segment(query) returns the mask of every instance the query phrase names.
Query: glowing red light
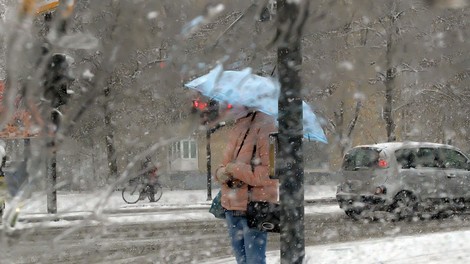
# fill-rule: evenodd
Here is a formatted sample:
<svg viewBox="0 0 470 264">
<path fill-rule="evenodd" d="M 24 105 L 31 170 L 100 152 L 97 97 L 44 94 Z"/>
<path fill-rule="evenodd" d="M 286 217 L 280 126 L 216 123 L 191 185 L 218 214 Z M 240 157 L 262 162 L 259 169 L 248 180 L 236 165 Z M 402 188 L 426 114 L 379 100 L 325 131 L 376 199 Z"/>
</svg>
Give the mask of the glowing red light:
<svg viewBox="0 0 470 264">
<path fill-rule="evenodd" d="M 201 102 L 197 100 L 194 100 L 193 103 L 193 107 L 199 109 L 199 110 L 203 110 L 207 108 L 208 104 L 204 102 Z"/>
<path fill-rule="evenodd" d="M 232 109 L 233 107 L 233 105 L 232 104 L 228 104 L 227 107 L 227 109 Z"/>
<path fill-rule="evenodd" d="M 378 166 L 382 168 L 386 168 L 388 165 L 388 164 L 384 159 L 383 161 L 382 159 L 378 161 Z"/>
</svg>

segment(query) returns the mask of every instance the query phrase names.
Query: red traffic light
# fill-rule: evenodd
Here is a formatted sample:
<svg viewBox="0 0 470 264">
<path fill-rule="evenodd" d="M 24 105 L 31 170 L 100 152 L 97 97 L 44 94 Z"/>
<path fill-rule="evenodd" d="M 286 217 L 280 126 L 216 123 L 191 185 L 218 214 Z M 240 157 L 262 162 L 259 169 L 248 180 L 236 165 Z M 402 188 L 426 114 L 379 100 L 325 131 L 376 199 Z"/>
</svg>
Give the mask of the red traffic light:
<svg viewBox="0 0 470 264">
<path fill-rule="evenodd" d="M 208 105 L 207 102 L 202 102 L 198 100 L 193 100 L 193 107 L 200 110 L 204 110 L 206 109 Z"/>
</svg>

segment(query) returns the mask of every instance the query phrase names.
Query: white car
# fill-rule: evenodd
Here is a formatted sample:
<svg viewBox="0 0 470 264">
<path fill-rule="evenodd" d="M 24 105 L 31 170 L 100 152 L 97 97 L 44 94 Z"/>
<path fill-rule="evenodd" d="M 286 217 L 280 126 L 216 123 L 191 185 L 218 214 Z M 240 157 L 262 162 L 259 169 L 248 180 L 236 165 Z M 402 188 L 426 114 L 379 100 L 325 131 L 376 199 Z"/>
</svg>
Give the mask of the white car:
<svg viewBox="0 0 470 264">
<path fill-rule="evenodd" d="M 345 154 L 340 174 L 342 180 L 338 187 L 336 197 L 339 204 L 349 217 L 357 219 L 372 212 L 385 211 L 401 219 L 413 216 L 420 212 L 429 212 L 428 215 L 433 215 L 450 209 L 454 211 L 465 209 L 470 197 L 470 160 L 462 151 L 451 145 L 423 142 L 392 142 L 376 144 L 356 146 Z"/>
</svg>

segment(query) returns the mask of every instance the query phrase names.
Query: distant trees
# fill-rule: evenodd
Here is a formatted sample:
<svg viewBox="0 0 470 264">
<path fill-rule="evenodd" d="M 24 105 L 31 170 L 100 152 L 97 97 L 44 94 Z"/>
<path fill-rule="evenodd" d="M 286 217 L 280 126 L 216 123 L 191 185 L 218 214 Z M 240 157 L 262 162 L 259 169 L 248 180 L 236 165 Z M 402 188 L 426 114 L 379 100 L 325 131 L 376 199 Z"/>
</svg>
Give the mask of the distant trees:
<svg viewBox="0 0 470 264">
<path fill-rule="evenodd" d="M 327 117 L 327 128 L 330 136 L 335 143 L 329 148 L 339 146 L 339 152 L 343 152 L 350 145 L 383 141 L 406 140 L 424 140 L 446 142 L 452 137 L 452 142 L 464 144 L 468 129 L 465 106 L 454 95 L 463 95 L 462 90 L 466 83 L 466 78 L 461 78 L 462 82 L 456 85 L 457 76 L 465 77 L 468 43 L 465 39 L 468 31 L 468 11 L 464 9 L 446 10 L 434 9 L 422 1 L 394 1 L 356 2 L 338 1 L 330 5 L 328 17 L 322 13 L 322 7 L 316 7 L 312 2 L 312 13 L 303 41 L 304 52 L 303 77 L 306 82 L 304 93 L 321 117 Z M 350 138 L 346 137 L 346 126 L 352 120 L 357 120 Z M 363 98 L 359 118 L 355 118 L 358 103 L 357 98 Z M 310 23 L 316 17 L 323 17 L 318 22 Z M 335 21 L 328 20 L 335 16 Z"/>
<path fill-rule="evenodd" d="M 189 93 L 182 88 L 184 82 L 195 76 L 206 73 L 218 61 L 233 69 L 251 66 L 258 72 L 271 73 L 274 66 L 275 51 L 271 44 L 276 21 L 267 21 L 268 16 L 260 17 L 264 5 L 245 0 L 234 1 L 222 0 L 220 6 L 204 1 L 142 1 L 138 3 L 106 0 L 102 1 L 77 1 L 70 34 L 81 34 L 89 38 L 76 38 L 75 48 L 60 47 L 76 60 L 72 68 L 76 80 L 70 110 L 64 117 L 64 136 L 71 136 L 90 149 L 97 144 L 108 150 L 107 168 L 112 179 L 132 156 L 160 139 L 177 136 L 188 136 L 198 128 L 189 117 Z M 302 97 L 313 106 L 319 117 L 324 119 L 330 142 L 328 147 L 334 155 L 342 155 L 352 145 L 379 141 L 412 140 L 449 141 L 464 144 L 469 138 L 467 131 L 470 127 L 466 102 L 468 79 L 467 67 L 469 15 L 467 9 L 435 10 L 420 0 L 413 1 L 399 0 L 367 1 L 315 1 L 310 4 L 310 15 L 304 27 L 301 79 L 304 83 Z M 35 67 L 30 63 L 35 53 L 25 48 L 26 52 L 18 55 L 17 61 L 30 61 L 16 66 L 21 71 L 13 71 L 18 78 Z M 202 17 L 202 22 L 187 32 L 182 29 L 197 17 Z M 31 43 L 32 33 L 21 35 L 25 43 Z M 32 88 L 30 98 L 39 98 Z M 38 27 L 32 30 L 37 34 Z"/>
</svg>

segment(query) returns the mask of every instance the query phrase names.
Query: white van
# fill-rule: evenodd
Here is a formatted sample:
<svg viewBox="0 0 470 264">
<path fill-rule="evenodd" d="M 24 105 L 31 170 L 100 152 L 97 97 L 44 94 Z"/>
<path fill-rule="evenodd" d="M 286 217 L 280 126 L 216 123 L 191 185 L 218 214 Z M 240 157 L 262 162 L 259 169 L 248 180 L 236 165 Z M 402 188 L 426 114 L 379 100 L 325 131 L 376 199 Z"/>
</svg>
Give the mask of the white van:
<svg viewBox="0 0 470 264">
<path fill-rule="evenodd" d="M 382 211 L 389 212 L 399 218 L 407 218 L 413 216 L 418 212 L 438 213 L 444 210 L 461 210 L 466 208 L 466 203 L 470 201 L 470 160 L 462 151 L 451 145 L 423 142 L 391 142 L 371 145 L 356 146 L 345 154 L 340 174 L 342 180 L 337 190 L 336 198 L 341 208 L 353 219 L 358 219 L 371 212 Z"/>
</svg>

